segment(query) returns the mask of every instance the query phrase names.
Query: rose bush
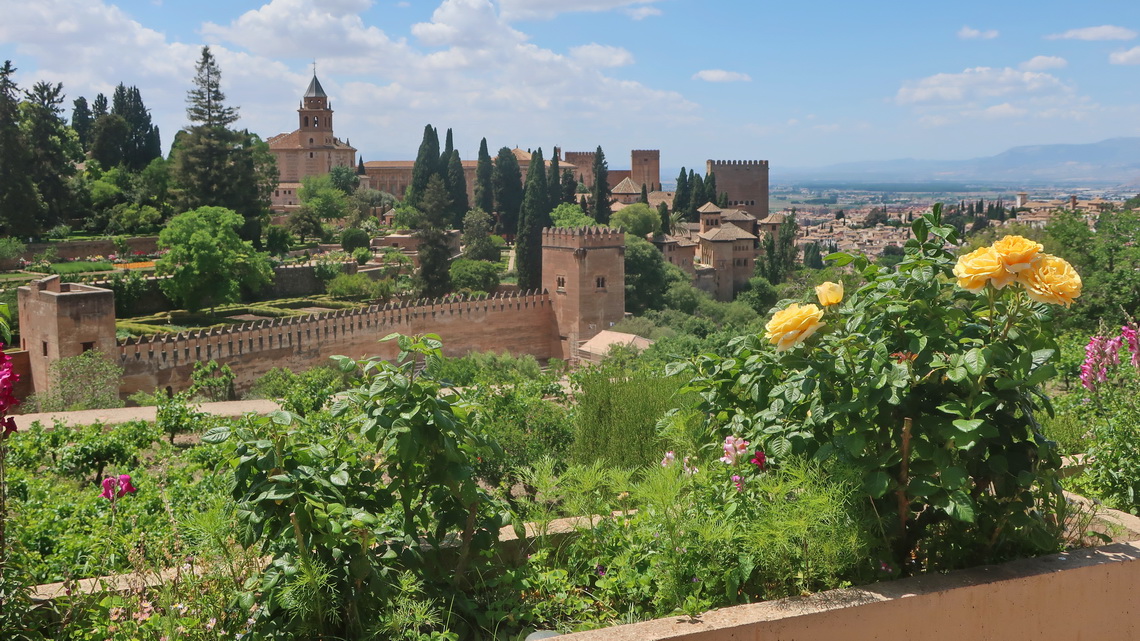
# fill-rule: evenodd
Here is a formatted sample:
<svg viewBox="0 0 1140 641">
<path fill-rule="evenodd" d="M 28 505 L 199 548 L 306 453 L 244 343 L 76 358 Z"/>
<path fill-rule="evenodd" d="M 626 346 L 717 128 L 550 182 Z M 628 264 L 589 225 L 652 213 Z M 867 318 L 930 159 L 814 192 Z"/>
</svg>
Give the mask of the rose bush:
<svg viewBox="0 0 1140 641">
<path fill-rule="evenodd" d="M 867 282 L 840 303 L 819 307 L 784 301 L 767 326 L 766 335 L 736 338 L 730 358 L 708 355 L 670 366 L 673 373 L 689 369 L 711 428 L 725 435 L 740 435 L 776 459 L 793 455 L 850 465 L 861 471 L 864 491 L 881 520 L 883 535 L 903 572 L 950 568 L 1059 549 L 1064 501 L 1055 474 L 1060 462 L 1054 445 L 1041 435 L 1035 415 L 1053 410 L 1039 386 L 1053 374 L 1056 349 L 1049 322 L 1052 304 L 1067 304 L 1080 294 L 1080 279 L 1067 263 L 1041 253 L 1039 245 L 1014 236 L 956 259 L 947 250 L 957 242 L 955 229 L 942 225 L 940 206 L 932 211 L 914 221 L 903 259 L 894 270 L 841 252 L 827 257 L 839 265 L 851 265 Z"/>
</svg>

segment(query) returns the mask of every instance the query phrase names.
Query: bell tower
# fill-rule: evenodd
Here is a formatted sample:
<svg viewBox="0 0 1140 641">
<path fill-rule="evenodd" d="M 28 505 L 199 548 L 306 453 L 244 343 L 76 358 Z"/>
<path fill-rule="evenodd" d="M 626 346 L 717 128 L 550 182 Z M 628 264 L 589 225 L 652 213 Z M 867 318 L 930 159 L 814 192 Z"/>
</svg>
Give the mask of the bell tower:
<svg viewBox="0 0 1140 641">
<path fill-rule="evenodd" d="M 333 111 L 329 104 L 328 98 L 315 73 L 304 95 L 298 112 L 299 118 L 299 130 L 301 138 L 301 146 L 307 148 L 332 146 L 334 140 L 333 133 Z"/>
</svg>

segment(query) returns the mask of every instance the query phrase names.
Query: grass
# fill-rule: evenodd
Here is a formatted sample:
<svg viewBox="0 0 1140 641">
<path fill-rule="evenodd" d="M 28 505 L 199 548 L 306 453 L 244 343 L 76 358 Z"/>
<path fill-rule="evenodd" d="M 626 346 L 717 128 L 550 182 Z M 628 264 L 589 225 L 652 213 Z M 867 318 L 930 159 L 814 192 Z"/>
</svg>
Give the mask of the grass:
<svg viewBox="0 0 1140 641">
<path fill-rule="evenodd" d="M 110 271 L 114 269 L 114 265 L 108 261 L 91 262 L 81 261 L 76 262 L 56 263 L 51 263 L 48 269 L 48 273 L 61 275 L 93 272 Z"/>
</svg>

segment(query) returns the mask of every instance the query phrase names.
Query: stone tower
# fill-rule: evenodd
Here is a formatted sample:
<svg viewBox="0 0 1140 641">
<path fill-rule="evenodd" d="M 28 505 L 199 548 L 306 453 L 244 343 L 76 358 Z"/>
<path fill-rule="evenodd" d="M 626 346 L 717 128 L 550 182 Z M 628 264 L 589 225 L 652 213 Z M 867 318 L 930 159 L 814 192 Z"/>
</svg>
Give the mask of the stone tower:
<svg viewBox="0 0 1140 641">
<path fill-rule="evenodd" d="M 631 179 L 639 186 L 644 185 L 649 192 L 660 190 L 660 150 L 631 150 Z"/>
<path fill-rule="evenodd" d="M 715 174 L 716 184 L 719 191 L 728 193 L 728 203 L 730 207 L 743 209 L 751 214 L 758 220 L 763 220 L 769 216 L 769 164 L 767 160 L 747 161 L 729 161 L 707 160 L 705 172 Z"/>
<path fill-rule="evenodd" d="M 593 227 L 576 229 L 548 228 L 542 231 L 542 285 L 551 297 L 563 359 L 575 358 L 579 345 L 623 319 L 625 306 L 624 233 L 617 230 Z"/>
<path fill-rule="evenodd" d="M 311 137 L 301 141 L 303 146 L 310 147 L 322 147 L 332 144 L 333 130 L 332 116 L 333 112 L 329 104 L 328 97 L 316 76 L 314 75 L 303 97 L 298 111 L 299 123 L 299 129 L 303 134 L 307 133 Z"/>
<path fill-rule="evenodd" d="M 57 274 L 31 283 L 18 289 L 18 304 L 21 335 L 21 348 L 28 351 L 32 375 L 32 387 L 39 394 L 50 388 L 49 365 L 62 358 L 74 356 L 95 349 L 115 360 L 118 356 L 115 321 L 114 293 L 109 290 L 81 284 L 61 282 Z"/>
</svg>

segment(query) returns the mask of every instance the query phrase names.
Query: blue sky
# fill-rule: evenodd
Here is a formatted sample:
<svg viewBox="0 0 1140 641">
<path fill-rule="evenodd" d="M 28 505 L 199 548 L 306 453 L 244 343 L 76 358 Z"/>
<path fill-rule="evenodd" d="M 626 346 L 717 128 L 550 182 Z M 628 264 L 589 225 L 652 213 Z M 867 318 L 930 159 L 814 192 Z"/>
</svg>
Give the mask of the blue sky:
<svg viewBox="0 0 1140 641">
<path fill-rule="evenodd" d="M 630 148 L 661 149 L 663 168 L 702 167 L 706 159 L 767 159 L 777 168 L 908 157 L 952 159 L 991 155 L 1016 145 L 1093 142 L 1115 136 L 1140 136 L 1140 1 L 1024 0 L 932 2 L 657 0 L 197 0 L 0 0 L 0 58 L 12 59 L 22 87 L 40 80 L 62 82 L 69 99 L 111 92 L 118 82 L 138 86 L 167 144 L 185 123 L 184 100 L 202 44 L 210 45 L 220 61 L 228 101 L 241 107 L 240 125 L 267 137 L 296 128 L 296 104 L 310 77 L 312 60 L 336 111 L 336 133 L 357 147 L 366 160 L 413 159 L 425 123 L 452 129 L 462 156 L 473 159 L 483 135 L 491 145 L 591 150 L 601 144 L 613 168 L 628 167 Z"/>
</svg>

